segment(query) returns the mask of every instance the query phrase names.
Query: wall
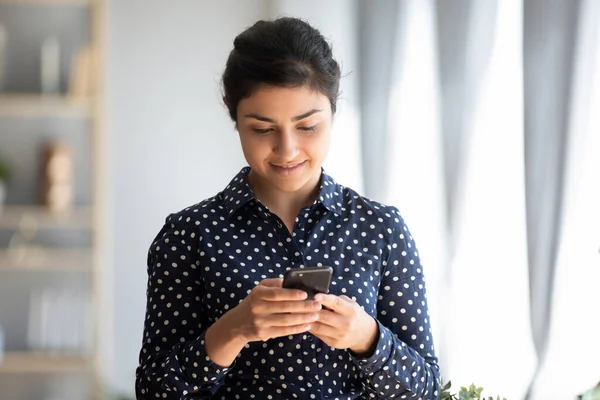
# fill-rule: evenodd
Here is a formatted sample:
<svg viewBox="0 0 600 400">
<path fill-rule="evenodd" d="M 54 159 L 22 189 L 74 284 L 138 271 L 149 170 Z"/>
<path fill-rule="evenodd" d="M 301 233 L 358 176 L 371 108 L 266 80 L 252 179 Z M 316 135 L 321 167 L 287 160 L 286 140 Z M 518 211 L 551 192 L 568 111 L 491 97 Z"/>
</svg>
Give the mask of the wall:
<svg viewBox="0 0 600 400">
<path fill-rule="evenodd" d="M 107 322 L 102 329 L 102 341 L 105 348 L 103 366 L 107 378 L 114 388 L 129 393 L 133 390 L 135 369 L 142 338 L 146 281 L 146 252 L 150 243 L 161 227 L 167 215 L 212 195 L 221 190 L 244 164 L 236 133 L 220 101 L 219 78 L 235 35 L 264 15 L 264 4 L 259 0 L 204 2 L 190 0 L 178 1 L 176 6 L 169 2 L 141 0 L 109 0 L 107 15 L 106 101 L 107 121 L 107 189 L 103 196 L 108 206 L 107 223 L 108 260 L 111 265 L 105 276 L 105 314 Z"/>
</svg>

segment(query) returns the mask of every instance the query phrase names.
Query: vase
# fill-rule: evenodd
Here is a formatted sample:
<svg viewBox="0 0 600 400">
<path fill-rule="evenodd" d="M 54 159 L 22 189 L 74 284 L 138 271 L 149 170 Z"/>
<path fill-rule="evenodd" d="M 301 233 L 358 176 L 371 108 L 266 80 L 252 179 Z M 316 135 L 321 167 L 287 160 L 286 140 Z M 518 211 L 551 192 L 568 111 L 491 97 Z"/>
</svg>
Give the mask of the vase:
<svg viewBox="0 0 600 400">
<path fill-rule="evenodd" d="M 6 198 L 6 186 L 5 182 L 1 179 L 0 180 L 0 216 L 2 213 Z"/>
</svg>

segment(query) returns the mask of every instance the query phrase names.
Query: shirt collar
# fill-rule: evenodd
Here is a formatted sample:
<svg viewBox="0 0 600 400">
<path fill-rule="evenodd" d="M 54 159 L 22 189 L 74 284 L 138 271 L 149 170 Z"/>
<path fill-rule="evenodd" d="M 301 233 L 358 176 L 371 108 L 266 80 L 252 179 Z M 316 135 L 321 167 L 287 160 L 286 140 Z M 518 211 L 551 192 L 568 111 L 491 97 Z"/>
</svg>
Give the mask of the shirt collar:
<svg viewBox="0 0 600 400">
<path fill-rule="evenodd" d="M 254 194 L 248 183 L 248 175 L 251 168 L 247 166 L 242 169 L 230 182 L 222 192 L 223 205 L 228 212 L 228 216 L 232 215 L 248 202 L 255 199 Z M 314 204 L 320 203 L 328 210 L 339 215 L 342 204 L 343 191 L 341 186 L 322 169 L 321 180 L 319 194 Z"/>
<path fill-rule="evenodd" d="M 254 199 L 254 195 L 248 183 L 247 177 L 251 167 L 244 167 L 229 183 L 222 192 L 222 197 L 223 205 L 226 209 L 229 217 L 250 200 Z"/>
<path fill-rule="evenodd" d="M 321 203 L 326 209 L 340 216 L 343 199 L 343 187 L 340 185 L 322 169 L 321 183 L 319 191 L 319 195 L 316 201 Z"/>
</svg>

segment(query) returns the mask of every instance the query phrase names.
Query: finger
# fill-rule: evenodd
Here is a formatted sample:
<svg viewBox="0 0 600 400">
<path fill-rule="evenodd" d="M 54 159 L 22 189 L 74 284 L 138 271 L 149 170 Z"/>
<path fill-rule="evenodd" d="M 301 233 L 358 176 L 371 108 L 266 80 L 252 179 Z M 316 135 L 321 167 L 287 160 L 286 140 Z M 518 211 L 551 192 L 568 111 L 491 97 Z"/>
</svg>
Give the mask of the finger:
<svg viewBox="0 0 600 400">
<path fill-rule="evenodd" d="M 312 324 L 302 324 L 300 325 L 291 326 L 285 327 L 273 327 L 269 329 L 269 337 L 273 338 L 278 337 L 284 337 L 301 333 L 308 332 L 312 328 Z"/>
<path fill-rule="evenodd" d="M 316 312 L 320 311 L 322 307 L 321 303 L 315 301 L 309 300 L 303 301 L 285 301 L 273 302 L 275 301 L 265 302 L 265 303 L 271 313 L 301 313 Z"/>
<path fill-rule="evenodd" d="M 321 304 L 315 301 L 304 300 L 288 301 L 266 301 L 261 299 L 252 304 L 252 310 L 256 315 L 260 314 L 265 315 L 274 314 L 297 313 L 307 313 L 320 311 L 322 308 Z"/>
<path fill-rule="evenodd" d="M 308 331 L 317 337 L 326 344 L 333 349 L 337 348 L 338 341 L 339 340 L 332 337 L 327 336 L 322 334 L 318 335 L 315 334 L 312 329 Z"/>
<path fill-rule="evenodd" d="M 259 285 L 263 286 L 272 287 L 277 287 L 281 288 L 282 287 L 283 279 L 281 278 L 267 278 L 269 279 L 265 279 L 260 282 Z"/>
<path fill-rule="evenodd" d="M 332 310 L 341 314 L 347 314 L 351 312 L 352 302 L 345 299 L 340 296 L 337 296 L 329 294 L 321 294 L 316 295 L 314 299 L 317 301 L 321 302 L 322 305 Z"/>
<path fill-rule="evenodd" d="M 342 327 L 346 325 L 345 322 L 346 318 L 344 315 L 330 311 L 326 310 L 322 310 L 318 312 L 319 317 L 318 319 L 319 323 L 324 324 L 337 329 L 342 329 Z"/>
<path fill-rule="evenodd" d="M 340 336 L 340 331 L 333 327 L 322 323 L 319 321 L 311 323 L 311 328 L 310 332 L 321 339 L 326 342 L 325 338 L 328 338 L 330 342 L 337 340 L 336 338 Z"/>
<path fill-rule="evenodd" d="M 305 325 L 310 324 L 316 321 L 319 317 L 317 313 L 299 313 L 293 314 L 289 313 L 287 314 L 273 314 L 266 316 L 262 318 L 265 324 L 271 327 L 287 327 L 301 325 Z"/>
<path fill-rule="evenodd" d="M 263 286 L 259 284 L 255 289 L 261 300 L 273 302 L 290 301 L 295 301 L 304 300 L 307 298 L 307 294 L 305 291 L 294 289 L 284 289 L 279 287 L 275 287 Z"/>
</svg>

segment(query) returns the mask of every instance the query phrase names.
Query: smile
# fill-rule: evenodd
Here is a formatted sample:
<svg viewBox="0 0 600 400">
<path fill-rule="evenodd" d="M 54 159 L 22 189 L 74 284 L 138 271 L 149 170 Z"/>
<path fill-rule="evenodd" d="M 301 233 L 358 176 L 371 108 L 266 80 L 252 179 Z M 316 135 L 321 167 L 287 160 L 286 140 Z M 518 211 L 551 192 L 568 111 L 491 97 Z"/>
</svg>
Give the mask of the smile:
<svg viewBox="0 0 600 400">
<path fill-rule="evenodd" d="M 303 161 L 303 162 L 296 164 L 285 165 L 281 165 L 269 164 L 279 173 L 285 175 L 289 175 L 298 171 L 302 169 L 302 168 L 306 162 L 307 161 Z"/>
</svg>

